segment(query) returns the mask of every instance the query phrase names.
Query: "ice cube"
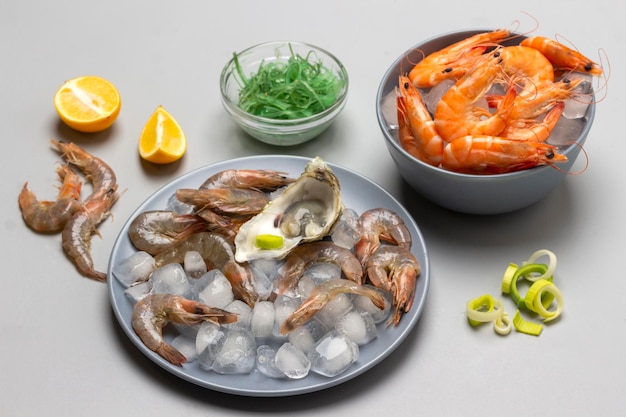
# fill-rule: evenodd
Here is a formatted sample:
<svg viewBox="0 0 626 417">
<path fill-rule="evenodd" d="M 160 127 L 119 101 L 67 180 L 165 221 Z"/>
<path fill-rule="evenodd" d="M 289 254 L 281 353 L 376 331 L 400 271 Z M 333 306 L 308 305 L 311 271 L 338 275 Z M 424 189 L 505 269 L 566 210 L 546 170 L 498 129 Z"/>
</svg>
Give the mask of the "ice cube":
<svg viewBox="0 0 626 417">
<path fill-rule="evenodd" d="M 274 289 L 273 282 L 267 272 L 263 269 L 258 268 L 252 265 L 249 265 L 253 273 L 252 280 L 251 284 L 258 299 L 263 300 L 267 300 L 270 296 Z"/>
<path fill-rule="evenodd" d="M 192 214 L 195 210 L 194 206 L 184 203 L 177 199 L 174 193 L 168 200 L 166 204 L 165 210 L 173 211 L 179 214 Z"/>
<path fill-rule="evenodd" d="M 442 81 L 433 87 L 428 90 L 421 91 L 422 98 L 426 107 L 431 114 L 434 114 L 437 106 L 441 100 L 443 96 L 448 90 L 451 87 L 455 84 L 455 81 L 451 79 L 447 79 Z"/>
<path fill-rule="evenodd" d="M 313 348 L 316 342 L 329 331 L 328 327 L 314 317 L 301 326 L 295 329 L 288 334 L 288 339 L 291 344 L 297 347 L 305 353 L 309 353 Z"/>
<path fill-rule="evenodd" d="M 140 282 L 130 286 L 125 291 L 126 296 L 127 296 L 135 302 L 136 302 L 142 299 L 151 292 L 152 286 L 152 281 L 143 281 L 145 282 Z"/>
<path fill-rule="evenodd" d="M 188 363 L 195 361 L 198 357 L 196 350 L 194 338 L 182 334 L 175 337 L 171 342 L 171 346 L 181 352 L 186 358 Z"/>
<path fill-rule="evenodd" d="M 586 114 L 589 105 L 590 105 L 593 98 L 592 94 L 592 75 L 580 73 L 572 73 L 567 75 L 567 78 L 571 81 L 580 79 L 582 81 L 572 90 L 573 96 L 565 101 L 565 107 L 562 114 L 563 118 L 570 119 L 576 119 L 583 118 Z"/>
<path fill-rule="evenodd" d="M 333 298 L 323 307 L 316 313 L 316 316 L 319 320 L 330 328 L 333 328 L 340 318 L 353 308 L 352 299 L 350 295 L 344 293 L 340 293 Z"/>
<path fill-rule="evenodd" d="M 295 295 L 303 299 L 308 298 L 313 290 L 318 284 L 315 280 L 311 275 L 303 275 L 298 281 L 296 288 Z"/>
<path fill-rule="evenodd" d="M 285 373 L 276 367 L 275 359 L 276 353 L 275 349 L 268 345 L 261 345 L 257 347 L 256 356 L 256 369 L 262 374 L 271 378 L 277 378 L 277 379 L 286 377 Z"/>
<path fill-rule="evenodd" d="M 232 288 L 232 286 L 224 274 L 219 269 L 213 269 L 208 272 L 193 282 L 192 295 L 194 298 L 210 306 L 221 308 L 223 308 L 234 300 L 234 294 Z"/>
<path fill-rule="evenodd" d="M 547 142 L 552 145 L 559 146 L 569 145 L 575 142 L 580 135 L 584 127 L 585 120 L 580 118 L 576 119 L 568 119 L 562 117 L 552 131 Z"/>
<path fill-rule="evenodd" d="M 359 345 L 364 345 L 368 343 L 377 336 L 377 327 L 370 313 L 354 309 L 343 316 L 336 324 L 335 329 L 346 336 Z"/>
<path fill-rule="evenodd" d="M 281 339 L 284 339 L 288 336 L 280 334 L 280 327 L 287 317 L 297 309 L 300 303 L 300 299 L 287 296 L 280 294 L 274 301 L 275 318 L 273 330 L 273 335 Z"/>
<path fill-rule="evenodd" d="M 152 293 L 157 294 L 173 294 L 188 297 L 191 292 L 191 287 L 186 274 L 181 264 L 175 263 L 165 265 L 155 270 L 152 274 L 150 278 L 152 282 Z"/>
<path fill-rule="evenodd" d="M 216 354 L 211 369 L 215 372 L 221 374 L 247 374 L 251 372 L 255 366 L 256 348 L 256 343 L 251 331 L 239 329 L 224 329 L 225 333 L 224 337 L 218 341 Z"/>
<path fill-rule="evenodd" d="M 359 348 L 356 343 L 340 332 L 333 330 L 327 334 L 317 342 L 314 348 L 308 355 L 311 362 L 311 370 L 319 374 L 330 377 L 337 376 L 349 368 L 349 366 L 357 360 L 359 356 Z"/>
<path fill-rule="evenodd" d="M 345 208 L 340 219 L 333 229 L 331 235 L 331 239 L 336 245 L 350 250 L 360 238 L 362 233 L 362 228 L 359 221 L 359 216 L 354 209 Z"/>
<path fill-rule="evenodd" d="M 270 301 L 257 301 L 252 309 L 250 322 L 251 330 L 255 337 L 260 338 L 266 338 L 271 337 L 275 319 L 274 303 Z"/>
<path fill-rule="evenodd" d="M 202 323 L 199 327 L 195 341 L 196 352 L 198 356 L 198 360 L 200 367 L 206 370 L 210 370 L 213 364 L 217 351 L 219 341 L 225 336 L 224 331 L 218 324 L 208 321 Z"/>
<path fill-rule="evenodd" d="M 249 305 L 242 301 L 236 299 L 223 308 L 229 312 L 238 314 L 238 320 L 235 322 L 223 325 L 224 327 L 229 328 L 234 328 L 249 329 L 250 325 L 252 309 Z"/>
<path fill-rule="evenodd" d="M 364 284 L 378 292 L 384 299 L 385 303 L 385 307 L 381 309 L 374 304 L 369 297 L 361 295 L 356 295 L 353 300 L 353 303 L 356 308 L 363 311 L 367 311 L 372 317 L 375 323 L 380 323 L 386 320 L 389 316 L 391 309 L 392 302 L 391 293 L 368 284 Z"/>
<path fill-rule="evenodd" d="M 155 268 L 155 261 L 153 256 L 144 251 L 137 251 L 113 266 L 112 273 L 121 283 L 127 287 L 136 282 L 147 280 L 150 275 Z"/>
<path fill-rule="evenodd" d="M 207 272 L 207 266 L 204 260 L 199 252 L 194 250 L 185 252 L 183 265 L 184 269 L 187 274 L 191 279 L 195 279 L 199 278 Z"/>
<path fill-rule="evenodd" d="M 391 127 L 397 127 L 398 124 L 397 119 L 397 94 L 395 89 L 384 96 L 381 103 L 381 111 L 383 118 L 387 123 Z"/>
<path fill-rule="evenodd" d="M 311 363 L 306 354 L 289 342 L 284 342 L 276 352 L 275 359 L 275 365 L 280 370 L 290 379 L 300 379 L 307 376 L 311 367 Z"/>
</svg>

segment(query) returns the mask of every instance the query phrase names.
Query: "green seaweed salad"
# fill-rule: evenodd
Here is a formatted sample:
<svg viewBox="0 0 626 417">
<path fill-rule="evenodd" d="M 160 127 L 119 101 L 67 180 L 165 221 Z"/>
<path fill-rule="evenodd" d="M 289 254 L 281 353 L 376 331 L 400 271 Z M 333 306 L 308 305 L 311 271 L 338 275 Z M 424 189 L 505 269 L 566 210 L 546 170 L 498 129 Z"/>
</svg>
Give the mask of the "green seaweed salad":
<svg viewBox="0 0 626 417">
<path fill-rule="evenodd" d="M 233 54 L 235 67 L 240 78 L 242 87 L 239 92 L 239 107 L 243 110 L 256 116 L 273 119 L 293 120 L 307 117 L 320 113 L 334 104 L 343 90 L 345 82 L 323 64 L 312 50 L 305 55 L 295 54 L 290 45 L 291 54 L 287 62 L 270 62 L 262 61 L 256 73 L 252 74 L 248 77 L 243 72 L 236 53 Z"/>
</svg>

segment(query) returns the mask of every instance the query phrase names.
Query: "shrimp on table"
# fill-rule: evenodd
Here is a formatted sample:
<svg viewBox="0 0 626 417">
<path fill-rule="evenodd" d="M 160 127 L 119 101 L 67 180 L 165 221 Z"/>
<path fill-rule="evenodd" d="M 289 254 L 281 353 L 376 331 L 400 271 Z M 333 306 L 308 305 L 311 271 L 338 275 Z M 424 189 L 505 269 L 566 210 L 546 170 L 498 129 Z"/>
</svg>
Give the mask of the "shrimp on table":
<svg viewBox="0 0 626 417">
<path fill-rule="evenodd" d="M 289 184 L 296 180 L 288 176 L 287 173 L 273 170 L 265 170 L 229 169 L 217 173 L 208 178 L 199 188 L 202 189 L 227 188 L 236 188 L 253 189 L 265 191 L 273 191 Z"/>
<path fill-rule="evenodd" d="M 497 44 L 511 34 L 509 30 L 496 30 L 495 31 L 480 33 L 469 37 L 428 55 L 414 66 L 409 73 L 409 78 L 414 85 L 419 88 L 425 88 L 432 87 L 446 79 L 458 79 L 474 66 L 476 58 L 483 54 L 488 48 Z"/>
<path fill-rule="evenodd" d="M 269 196 L 265 193 L 261 191 L 248 189 L 228 188 L 208 188 L 206 189 L 178 189 L 176 192 L 176 198 L 180 201 L 186 204 L 192 205 L 199 209 L 210 209 L 225 213 L 244 214 L 258 214 L 267 204 L 270 200 Z"/>
<path fill-rule="evenodd" d="M 116 175 L 109 165 L 100 159 L 87 152 L 76 144 L 58 141 L 53 139 L 51 142 L 54 149 L 61 153 L 63 159 L 72 165 L 76 166 L 87 178 L 91 182 L 93 190 L 91 195 L 85 198 L 85 203 L 93 198 L 100 198 L 105 193 L 117 189 Z"/>
<path fill-rule="evenodd" d="M 579 72 L 598 76 L 602 75 L 603 71 L 599 64 L 596 63 L 579 52 L 568 47 L 553 39 L 540 36 L 525 38 L 520 44 L 540 51 L 552 64 L 555 70 L 562 70 Z"/>
<path fill-rule="evenodd" d="M 467 136 L 457 139 L 447 145 L 444 149 L 442 165 L 444 169 L 462 173 L 475 174 L 496 174 L 510 172 L 529 168 L 541 165 L 550 165 L 568 161 L 567 156 L 557 153 L 555 146 L 540 142 L 518 141 L 500 137 L 486 136 Z"/>
<path fill-rule="evenodd" d="M 184 239 L 192 234 L 209 229 L 212 226 L 200 217 L 192 214 L 179 214 L 173 211 L 159 210 L 154 210 L 141 213 L 130 223 L 128 234 L 131 242 L 137 250 L 144 251 L 153 255 L 158 253 L 177 242 Z"/>
<path fill-rule="evenodd" d="M 289 290 L 294 288 L 308 266 L 314 262 L 329 262 L 338 265 L 342 270 L 344 275 L 351 281 L 362 284 L 363 270 L 358 260 L 350 250 L 339 246 L 330 241 L 315 241 L 302 244 L 298 246 L 286 257 L 285 261 L 278 269 L 276 277 L 276 293 L 282 294 Z"/>
<path fill-rule="evenodd" d="M 400 322 L 402 314 L 409 312 L 413 304 L 417 279 L 421 272 L 421 267 L 418 261 L 409 249 L 400 246 L 388 245 L 382 245 L 371 256 L 368 260 L 367 265 L 367 276 L 370 282 L 376 287 L 392 293 L 393 299 L 393 303 L 395 307 L 391 322 L 396 325 Z"/>
<path fill-rule="evenodd" d="M 96 270 L 94 264 L 91 253 L 91 238 L 93 234 L 99 234 L 97 230 L 98 225 L 110 215 L 110 209 L 117 200 L 119 196 L 115 187 L 105 192 L 101 191 L 92 196 L 91 200 L 85 202 L 80 210 L 72 216 L 65 226 L 62 231 L 62 245 L 64 250 L 67 255 L 74 263 L 79 271 L 85 276 L 102 282 L 106 281 L 107 277 L 106 273 Z"/>
<path fill-rule="evenodd" d="M 384 208 L 375 208 L 363 212 L 359 218 L 362 229 L 362 233 L 361 237 L 354 247 L 354 254 L 362 265 L 362 269 L 366 268 L 368 258 L 380 245 L 382 240 L 403 247 L 410 248 L 412 244 L 412 238 L 410 232 L 401 216 L 391 210 Z"/>
<path fill-rule="evenodd" d="M 398 96 L 397 100 L 398 104 L 398 123 L 399 127 L 398 132 L 400 142 L 404 149 L 420 160 L 431 165 L 438 166 L 441 162 L 441 158 L 443 150 L 443 140 L 436 130 L 435 123 L 432 118 L 425 105 L 419 91 L 410 81 L 408 77 L 404 76 L 400 76 L 397 91 Z"/>
<path fill-rule="evenodd" d="M 376 289 L 362 285 L 350 280 L 341 278 L 328 280 L 317 286 L 313 289 L 310 295 L 294 312 L 289 315 L 281 325 L 280 330 L 280 334 L 286 334 L 301 326 L 310 319 L 330 301 L 335 297 L 340 294 L 346 293 L 366 296 L 381 310 L 385 308 L 385 302 L 384 298 Z"/>
<path fill-rule="evenodd" d="M 476 61 L 476 65 L 452 86 L 442 97 L 436 107 L 434 114 L 435 125 L 438 133 L 448 143 L 459 137 L 467 135 L 497 135 L 504 129 L 506 121 L 512 111 L 517 93 L 514 87 L 509 87 L 507 92 L 499 103 L 493 114 L 486 108 L 476 105 L 479 99 L 483 98 L 503 73 L 502 62 L 498 48 L 492 52 L 483 56 Z"/>
<path fill-rule="evenodd" d="M 56 201 L 39 201 L 36 196 L 28 187 L 28 183 L 25 183 L 18 197 L 18 201 L 24 220 L 29 227 L 38 232 L 47 233 L 51 233 L 61 231 L 69 219 L 81 208 L 80 195 L 82 184 L 81 178 L 66 165 L 62 165 L 57 168 L 57 174 L 61 183 Z"/>
<path fill-rule="evenodd" d="M 199 324 L 205 321 L 210 321 L 220 325 L 237 321 L 238 315 L 172 294 L 150 294 L 137 302 L 134 306 L 131 321 L 134 331 L 147 348 L 155 352 L 173 365 L 180 366 L 187 361 L 186 357 L 179 351 L 164 340 L 162 330 L 168 323 L 177 323 L 187 325 Z"/>
</svg>

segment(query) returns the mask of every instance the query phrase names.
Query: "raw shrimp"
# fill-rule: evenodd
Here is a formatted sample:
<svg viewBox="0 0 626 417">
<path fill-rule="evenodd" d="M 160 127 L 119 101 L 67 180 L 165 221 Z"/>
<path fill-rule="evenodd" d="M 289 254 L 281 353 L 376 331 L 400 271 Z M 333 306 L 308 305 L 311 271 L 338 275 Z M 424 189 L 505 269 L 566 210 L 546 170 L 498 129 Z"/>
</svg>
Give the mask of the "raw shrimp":
<svg viewBox="0 0 626 417">
<path fill-rule="evenodd" d="M 179 351 L 164 340 L 162 330 L 168 323 L 177 323 L 187 325 L 200 324 L 205 321 L 210 321 L 220 325 L 237 321 L 239 315 L 217 308 L 211 307 L 196 301 L 186 299 L 180 296 L 169 294 L 149 294 L 134 305 L 131 321 L 134 331 L 147 348 L 155 352 L 172 364 L 180 366 L 187 361 L 186 357 Z"/>
<path fill-rule="evenodd" d="M 579 52 L 568 47 L 553 39 L 540 36 L 525 38 L 519 45 L 530 47 L 538 50 L 551 62 L 555 70 L 561 70 L 581 72 L 597 76 L 603 75 L 603 71 L 599 64 L 595 63 L 590 59 Z"/>
<path fill-rule="evenodd" d="M 71 219 L 67 222 L 62 232 L 62 245 L 66 254 L 74 263 L 79 271 L 84 275 L 88 277 L 102 282 L 106 281 L 107 274 L 95 269 L 91 253 L 91 238 L 93 234 L 99 234 L 97 230 L 98 225 L 110 215 L 110 209 L 117 200 L 119 196 L 116 192 L 116 187 L 106 192 L 101 192 L 92 196 L 91 200 L 85 202 L 80 210 L 73 215 Z"/>
<path fill-rule="evenodd" d="M 411 83 L 408 77 L 404 76 L 400 76 L 398 90 L 398 118 L 399 128 L 398 132 L 400 141 L 405 150 L 409 151 L 411 154 L 422 161 L 431 165 L 438 166 L 441 162 L 441 157 L 443 150 L 443 140 L 438 133 L 433 120 L 424 103 L 420 93 L 416 87 Z"/>
<path fill-rule="evenodd" d="M 149 253 L 155 255 L 173 244 L 197 232 L 208 230 L 212 226 L 201 217 L 191 214 L 179 214 L 173 211 L 159 210 L 154 210 L 141 213 L 132 221 L 129 227 L 129 238 L 137 250 L 144 251 Z"/>
<path fill-rule="evenodd" d="M 199 252 L 207 265 L 208 269 L 218 269 L 222 271 L 231 284 L 234 294 L 243 301 L 252 306 L 261 298 L 255 288 L 255 277 L 254 273 L 248 264 L 239 264 L 235 261 L 233 248 L 227 239 L 220 234 L 208 232 L 198 232 L 176 243 L 155 256 L 155 264 L 156 268 L 173 263 L 183 263 L 186 252 L 191 251 Z"/>
<path fill-rule="evenodd" d="M 468 70 L 474 66 L 475 59 L 486 51 L 486 49 L 495 45 L 511 34 L 508 30 L 496 30 L 494 31 L 481 33 L 471 36 L 428 55 L 414 66 L 409 73 L 409 78 L 416 87 L 421 88 L 426 88 L 434 86 L 446 79 L 457 79 L 465 74 Z"/>
<path fill-rule="evenodd" d="M 217 173 L 208 178 L 199 188 L 202 189 L 227 188 L 234 188 L 255 189 L 265 191 L 272 191 L 294 182 L 296 179 L 288 177 L 287 173 L 273 170 L 251 170 L 243 169 L 239 170 L 233 169 L 229 169 Z"/>
<path fill-rule="evenodd" d="M 368 257 L 380 246 L 381 240 L 410 249 L 412 242 L 412 238 L 409 230 L 400 215 L 391 210 L 384 208 L 375 208 L 363 212 L 359 218 L 362 229 L 362 233 L 361 237 L 354 247 L 354 253 L 364 269 L 366 268 Z"/>
<path fill-rule="evenodd" d="M 510 172 L 529 168 L 541 165 L 552 165 L 556 163 L 567 161 L 567 157 L 556 152 L 556 147 L 540 142 L 520 141 L 490 136 L 466 136 L 453 141 L 444 148 L 442 167 L 445 169 L 462 173 L 477 174 L 496 174 Z"/>
<path fill-rule="evenodd" d="M 176 192 L 176 198 L 180 201 L 186 204 L 192 205 L 200 209 L 206 208 L 216 210 L 225 213 L 248 214 L 256 214 L 260 212 L 270 200 L 268 195 L 261 191 L 248 189 L 228 188 L 211 189 L 178 189 Z"/>
<path fill-rule="evenodd" d="M 302 276 L 307 266 L 314 262 L 329 262 L 338 265 L 349 280 L 361 284 L 363 276 L 363 270 L 358 260 L 350 250 L 339 246 L 330 241 L 315 241 L 302 244 L 298 246 L 286 257 L 285 261 L 279 268 L 276 275 L 276 292 L 281 294 L 295 287 L 298 281 Z"/>
<path fill-rule="evenodd" d="M 332 279 L 324 282 L 314 288 L 309 296 L 293 313 L 289 315 L 281 325 L 280 330 L 281 334 L 287 334 L 292 331 L 301 326 L 310 319 L 330 301 L 339 294 L 345 293 L 361 295 L 368 297 L 372 302 L 376 306 L 381 310 L 385 308 L 385 301 L 382 295 L 378 291 L 373 288 L 362 285 L 347 279 Z"/>
<path fill-rule="evenodd" d="M 517 91 L 512 87 L 508 88 L 507 92 L 493 114 L 488 109 L 476 105 L 479 99 L 483 98 L 497 80 L 502 77 L 502 67 L 498 49 L 478 59 L 475 66 L 458 81 L 442 96 L 435 109 L 434 118 L 437 131 L 446 142 L 450 142 L 459 137 L 467 135 L 497 135 L 504 129 L 506 121 L 513 107 Z"/>
<path fill-rule="evenodd" d="M 28 187 L 28 183 L 25 183 L 18 197 L 18 201 L 24 220 L 29 227 L 38 232 L 47 233 L 57 232 L 61 231 L 69 219 L 81 208 L 80 197 L 82 182 L 79 176 L 75 173 L 66 165 L 62 165 L 57 168 L 57 174 L 61 183 L 56 201 L 39 201 L 36 196 Z"/>
<path fill-rule="evenodd" d="M 117 189 L 116 176 L 110 166 L 100 159 L 92 155 L 74 143 L 69 143 L 58 141 L 53 139 L 51 142 L 54 149 L 61 153 L 63 158 L 69 163 L 79 168 L 91 183 L 93 188 L 92 194 L 86 197 L 84 201 L 87 202 L 92 199 L 100 198 L 104 194 Z"/>
<path fill-rule="evenodd" d="M 413 304 L 416 287 L 417 279 L 421 272 L 421 267 L 418 261 L 409 249 L 400 246 L 386 245 L 381 245 L 369 258 L 367 264 L 367 276 L 372 285 L 392 293 L 395 309 L 390 323 L 397 325 L 399 323 L 403 313 L 409 312 Z"/>
</svg>

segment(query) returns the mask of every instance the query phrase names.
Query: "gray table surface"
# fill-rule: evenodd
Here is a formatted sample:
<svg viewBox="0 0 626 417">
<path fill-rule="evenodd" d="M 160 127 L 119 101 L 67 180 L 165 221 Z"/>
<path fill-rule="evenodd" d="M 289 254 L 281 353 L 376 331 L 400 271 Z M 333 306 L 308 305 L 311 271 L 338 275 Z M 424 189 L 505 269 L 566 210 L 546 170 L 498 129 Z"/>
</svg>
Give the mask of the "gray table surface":
<svg viewBox="0 0 626 417">
<path fill-rule="evenodd" d="M 622 415 L 626 405 L 626 282 L 623 271 L 625 223 L 623 108 L 624 104 L 624 7 L 584 1 L 470 2 L 389 2 L 189 1 L 18 1 L 0 0 L 0 113 L 2 214 L 0 264 L 3 268 L 0 301 L 0 416 L 90 416 L 318 415 L 327 411 L 337 415 L 512 415 Z M 317 393 L 280 399 L 238 397 L 197 387 L 162 370 L 138 351 L 122 332 L 112 312 L 105 285 L 81 277 L 63 255 L 59 236 L 34 234 L 22 222 L 16 199 L 25 180 L 42 198 L 54 195 L 56 154 L 48 145 L 51 138 L 74 141 L 111 164 L 125 193 L 93 242 L 93 256 L 97 267 L 104 268 L 119 230 L 135 208 L 160 187 L 192 169 L 231 158 L 262 154 L 315 155 L 362 173 L 385 188 L 408 208 L 424 234 L 431 259 L 432 279 L 426 307 L 414 331 L 392 355 L 367 373 L 340 386 Z M 586 145 L 590 168 L 582 175 L 569 177 L 548 198 L 522 211 L 498 216 L 467 216 L 440 209 L 413 192 L 396 172 L 375 119 L 374 102 L 380 78 L 394 59 L 412 45 L 433 35 L 461 29 L 512 27 L 519 21 L 521 30 L 548 36 L 560 34 L 594 59 L 602 48 L 612 69 L 606 96 L 598 105 L 597 116 Z M 250 139 L 228 119 L 220 103 L 218 84 L 220 71 L 233 52 L 257 43 L 276 39 L 301 40 L 329 49 L 345 63 L 352 81 L 347 106 L 333 127 L 313 142 L 291 148 L 274 148 Z M 520 262 L 537 248 L 549 248 L 558 255 L 557 277 L 566 302 L 564 316 L 537 338 L 516 333 L 500 338 L 489 328 L 470 329 L 464 314 L 465 301 L 486 292 L 498 294 L 500 276 L 509 262 Z M 123 107 L 118 121 L 106 132 L 90 135 L 75 133 L 59 122 L 51 100 L 62 81 L 81 74 L 97 74 L 111 80 L 122 93 Z M 141 162 L 135 148 L 143 125 L 157 105 L 164 105 L 181 123 L 189 139 L 189 150 L 180 163 L 159 167 Z"/>
</svg>

